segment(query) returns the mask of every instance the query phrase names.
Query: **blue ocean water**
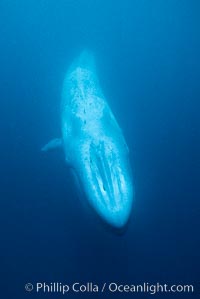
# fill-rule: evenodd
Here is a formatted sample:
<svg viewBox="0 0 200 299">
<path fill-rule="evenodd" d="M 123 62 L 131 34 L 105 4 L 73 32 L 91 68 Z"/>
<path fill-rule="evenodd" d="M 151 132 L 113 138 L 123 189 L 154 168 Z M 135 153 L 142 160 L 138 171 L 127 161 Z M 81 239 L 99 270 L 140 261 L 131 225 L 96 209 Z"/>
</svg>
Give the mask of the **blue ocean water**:
<svg viewBox="0 0 200 299">
<path fill-rule="evenodd" d="M 198 298 L 200 290 L 199 280 L 200 274 L 200 190 L 200 120 L 199 116 L 200 82 L 200 36 L 199 1 L 179 0 L 172 1 L 146 0 L 103 1 L 85 0 L 29 0 L 0 0 L 0 109 L 1 114 L 0 219 L 0 255 L 1 259 L 0 298 L 54 298 L 59 297 L 110 298 L 146 298 L 149 294 L 117 293 L 81 293 L 57 294 L 27 293 L 24 288 L 25 283 L 50 282 L 71 283 L 75 281 L 96 283 L 113 282 L 128 284 L 144 283 L 193 284 L 196 292 L 189 294 L 157 294 L 157 297 Z M 69 64 L 85 46 L 95 53 L 101 86 L 124 133 L 129 147 L 136 191 L 136 199 L 130 221 L 125 233 L 121 235 L 116 234 L 104 227 L 93 214 L 86 211 L 78 196 L 70 172 L 65 163 L 62 151 L 53 152 L 43 155 L 39 149 L 52 138 L 60 136 L 60 102 L 63 80 Z"/>
</svg>

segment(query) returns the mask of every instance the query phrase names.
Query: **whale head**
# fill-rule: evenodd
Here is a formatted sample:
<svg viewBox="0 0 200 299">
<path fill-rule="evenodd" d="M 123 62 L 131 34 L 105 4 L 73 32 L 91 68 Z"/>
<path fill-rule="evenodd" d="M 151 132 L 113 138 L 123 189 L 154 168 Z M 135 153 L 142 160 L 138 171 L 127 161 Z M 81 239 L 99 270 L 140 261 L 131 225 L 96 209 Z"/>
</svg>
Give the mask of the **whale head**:
<svg viewBox="0 0 200 299">
<path fill-rule="evenodd" d="M 132 176 L 127 154 L 127 147 L 122 143 L 118 149 L 112 139 L 104 138 L 95 144 L 92 142 L 88 144 L 84 144 L 82 148 L 80 147 L 80 151 L 79 158 L 84 158 L 81 164 L 78 168 L 79 174 L 83 184 L 83 188 L 91 206 L 95 209 L 97 213 L 106 223 L 115 228 L 120 229 L 124 227 L 127 223 L 131 212 L 133 195 Z"/>
</svg>

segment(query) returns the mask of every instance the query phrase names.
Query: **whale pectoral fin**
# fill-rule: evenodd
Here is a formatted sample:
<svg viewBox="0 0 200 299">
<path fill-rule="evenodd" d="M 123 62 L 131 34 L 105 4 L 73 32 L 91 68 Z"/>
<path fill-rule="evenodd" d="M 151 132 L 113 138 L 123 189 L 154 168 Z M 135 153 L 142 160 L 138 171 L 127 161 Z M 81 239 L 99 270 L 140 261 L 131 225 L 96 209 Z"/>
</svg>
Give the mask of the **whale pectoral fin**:
<svg viewBox="0 0 200 299">
<path fill-rule="evenodd" d="M 41 148 L 41 151 L 45 151 L 44 152 L 58 148 L 61 148 L 62 146 L 62 139 L 60 138 L 54 138 Z"/>
</svg>

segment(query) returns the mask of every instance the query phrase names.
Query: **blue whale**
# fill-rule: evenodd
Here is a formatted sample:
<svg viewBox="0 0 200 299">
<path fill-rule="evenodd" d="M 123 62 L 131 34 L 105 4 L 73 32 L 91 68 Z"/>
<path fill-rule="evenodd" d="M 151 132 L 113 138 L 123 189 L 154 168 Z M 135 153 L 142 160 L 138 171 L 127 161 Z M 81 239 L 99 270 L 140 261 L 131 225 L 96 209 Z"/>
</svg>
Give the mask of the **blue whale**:
<svg viewBox="0 0 200 299">
<path fill-rule="evenodd" d="M 101 218 L 112 227 L 121 228 L 126 224 L 130 216 L 134 194 L 133 190 L 132 175 L 129 157 L 129 151 L 122 132 L 105 98 L 99 83 L 98 79 L 93 55 L 89 51 L 85 50 L 80 55 L 72 64 L 67 73 L 64 81 L 61 104 L 61 124 L 62 138 L 53 139 L 42 148 L 43 151 L 58 147 L 63 147 L 67 164 L 73 169 L 73 173 L 78 177 L 79 184 L 84 193 L 85 197 L 89 203 Z"/>
</svg>

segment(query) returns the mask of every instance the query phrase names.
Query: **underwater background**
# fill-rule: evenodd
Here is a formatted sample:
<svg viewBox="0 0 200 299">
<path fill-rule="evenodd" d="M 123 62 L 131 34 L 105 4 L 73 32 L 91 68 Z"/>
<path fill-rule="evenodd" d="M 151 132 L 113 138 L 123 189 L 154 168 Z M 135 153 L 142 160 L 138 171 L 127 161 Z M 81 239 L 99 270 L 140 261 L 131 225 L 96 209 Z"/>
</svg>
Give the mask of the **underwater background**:
<svg viewBox="0 0 200 299">
<path fill-rule="evenodd" d="M 156 297 L 199 298 L 200 292 L 200 123 L 200 2 L 196 0 L 151 0 L 111 0 L 0 0 L 0 124 L 1 128 L 0 191 L 0 298 L 54 298 L 58 297 L 111 298 L 146 298 L 154 295 L 129 293 L 97 294 L 93 293 L 45 294 L 25 291 L 24 286 L 27 282 L 57 282 L 70 283 L 75 281 L 96 283 L 115 282 L 126 284 L 158 283 L 177 284 L 194 284 L 195 292 L 191 294 L 157 294 Z M 60 103 L 63 80 L 66 72 L 72 61 L 85 46 L 95 54 L 100 82 L 106 98 L 124 133 L 129 149 L 135 184 L 136 196 L 130 221 L 124 234 L 116 234 L 101 224 L 94 213 L 87 211 L 81 202 L 69 170 L 65 164 L 63 152 L 58 150 L 45 154 L 40 151 L 41 147 L 52 138 L 60 136 Z"/>
</svg>

